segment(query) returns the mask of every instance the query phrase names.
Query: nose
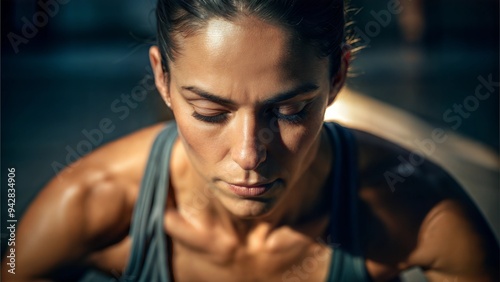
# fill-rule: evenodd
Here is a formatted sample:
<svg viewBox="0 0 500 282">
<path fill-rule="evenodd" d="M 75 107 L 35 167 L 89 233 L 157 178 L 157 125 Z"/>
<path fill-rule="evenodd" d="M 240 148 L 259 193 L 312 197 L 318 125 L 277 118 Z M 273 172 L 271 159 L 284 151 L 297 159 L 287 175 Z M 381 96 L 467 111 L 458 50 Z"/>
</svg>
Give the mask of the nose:
<svg viewBox="0 0 500 282">
<path fill-rule="evenodd" d="M 232 160 L 238 164 L 243 169 L 247 171 L 254 170 L 267 159 L 267 149 L 263 141 L 259 140 L 258 129 L 259 131 L 258 122 L 255 117 L 246 117 L 235 127 L 234 134 L 234 142 L 231 148 L 231 154 Z"/>
</svg>

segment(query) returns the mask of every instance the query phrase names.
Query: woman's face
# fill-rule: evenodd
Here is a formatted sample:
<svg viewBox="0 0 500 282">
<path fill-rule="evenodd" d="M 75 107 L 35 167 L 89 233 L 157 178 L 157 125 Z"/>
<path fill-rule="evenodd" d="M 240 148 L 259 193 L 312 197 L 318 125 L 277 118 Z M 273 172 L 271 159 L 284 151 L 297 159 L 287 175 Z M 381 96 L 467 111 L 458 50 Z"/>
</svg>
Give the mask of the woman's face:
<svg viewBox="0 0 500 282">
<path fill-rule="evenodd" d="M 325 109 L 336 93 L 329 75 L 329 59 L 318 57 L 315 49 L 295 38 L 286 30 L 251 17 L 245 17 L 231 22 L 219 19 L 210 20 L 206 26 L 185 38 L 177 38 L 181 50 L 174 62 L 169 62 L 170 76 L 170 87 L 159 87 L 162 95 L 172 108 L 186 153 L 193 167 L 209 185 L 216 199 L 234 215 L 244 218 L 254 218 L 268 214 L 280 201 L 297 193 L 297 189 L 308 189 L 296 185 L 314 160 L 317 154 Z"/>
</svg>

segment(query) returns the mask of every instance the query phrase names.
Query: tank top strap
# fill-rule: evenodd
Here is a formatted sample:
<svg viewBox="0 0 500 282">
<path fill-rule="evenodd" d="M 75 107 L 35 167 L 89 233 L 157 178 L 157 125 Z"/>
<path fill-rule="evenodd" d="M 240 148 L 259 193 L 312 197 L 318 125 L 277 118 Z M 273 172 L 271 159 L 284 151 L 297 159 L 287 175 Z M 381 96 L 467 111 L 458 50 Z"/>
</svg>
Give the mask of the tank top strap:
<svg viewBox="0 0 500 282">
<path fill-rule="evenodd" d="M 356 281 L 370 281 L 366 269 L 361 244 L 361 240 L 359 227 L 358 204 L 359 199 L 358 195 L 359 181 L 358 172 L 356 140 L 350 130 L 334 122 L 328 122 L 324 124 L 330 133 L 332 144 L 334 151 L 334 158 L 332 176 L 330 184 L 332 189 L 332 213 L 330 227 L 330 243 L 335 243 L 328 277 L 327 281 L 345 282 Z"/>
<path fill-rule="evenodd" d="M 166 235 L 164 229 L 163 219 L 165 208 L 166 198 L 168 194 L 169 184 L 169 166 L 171 153 L 173 145 L 177 137 L 177 127 L 175 122 L 169 122 L 156 138 L 149 156 L 140 189 L 138 199 L 135 205 L 132 218 L 131 227 L 129 232 L 132 242 L 129 260 L 123 275 L 120 281 L 169 281 L 169 274 L 168 253 Z"/>
</svg>

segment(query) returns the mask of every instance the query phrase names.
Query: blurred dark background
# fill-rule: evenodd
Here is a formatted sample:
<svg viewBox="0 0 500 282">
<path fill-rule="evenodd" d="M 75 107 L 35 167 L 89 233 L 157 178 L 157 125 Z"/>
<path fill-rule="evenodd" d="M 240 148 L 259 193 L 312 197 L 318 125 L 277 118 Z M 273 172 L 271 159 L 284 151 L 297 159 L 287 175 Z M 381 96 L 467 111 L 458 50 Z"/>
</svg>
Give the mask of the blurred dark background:
<svg viewBox="0 0 500 282">
<path fill-rule="evenodd" d="M 382 1 L 352 0 L 352 7 L 363 7 L 357 14 L 353 14 L 354 29 L 359 28 L 369 40 L 361 38 L 361 43 L 368 42 L 358 56 L 354 63 L 354 72 L 357 76 L 349 80 L 348 84 L 351 88 L 370 96 L 405 110 L 436 126 L 447 128 L 456 123 L 444 121 L 443 114 L 455 104 L 463 104 L 466 97 L 474 95 L 476 87 L 480 84 L 478 76 L 486 77 L 490 75 L 496 83 L 499 79 L 499 2 L 494 0 L 460 1 L 442 0 L 431 1 L 419 0 L 386 0 Z M 499 140 L 499 96 L 498 86 L 488 99 L 480 103 L 476 111 L 466 118 L 456 131 L 491 147 L 498 152 Z M 392 7 L 392 3 L 401 3 L 401 12 L 393 16 L 385 28 L 383 15 L 388 6 Z M 374 21 L 381 24 L 380 32 L 375 34 Z M 370 32 L 377 35 L 370 38 Z"/>
<path fill-rule="evenodd" d="M 6 223 L 6 176 L 8 167 L 16 167 L 16 217 L 20 219 L 26 207 L 44 185 L 63 167 L 73 160 L 69 155 L 84 153 L 145 126 L 164 120 L 170 116 L 152 85 L 147 52 L 155 33 L 154 0 L 139 1 L 57 0 L 27 1 L 1 0 L 1 134 L 2 224 Z M 358 54 L 353 66 L 354 76 L 348 82 L 349 88 L 409 112 L 436 126 L 449 129 L 450 125 L 442 115 L 455 104 L 461 104 L 467 96 L 474 95 L 479 76 L 499 82 L 499 4 L 497 0 L 456 1 L 448 0 L 424 1 L 418 0 L 384 1 L 352 0 L 350 6 L 362 9 L 351 15 L 355 22 L 353 26 L 365 48 Z M 498 86 L 490 96 L 478 106 L 456 131 L 499 152 L 499 109 Z M 111 122 L 114 130 L 91 141 L 83 132 L 98 129 L 103 118 Z M 7 231 L 2 227 L 2 254 L 5 249 Z M 139 99 L 126 101 L 126 96 L 142 94 Z M 399 12 L 393 13 L 388 6 L 397 7 Z M 44 8 L 40 3 L 53 3 Z"/>
</svg>

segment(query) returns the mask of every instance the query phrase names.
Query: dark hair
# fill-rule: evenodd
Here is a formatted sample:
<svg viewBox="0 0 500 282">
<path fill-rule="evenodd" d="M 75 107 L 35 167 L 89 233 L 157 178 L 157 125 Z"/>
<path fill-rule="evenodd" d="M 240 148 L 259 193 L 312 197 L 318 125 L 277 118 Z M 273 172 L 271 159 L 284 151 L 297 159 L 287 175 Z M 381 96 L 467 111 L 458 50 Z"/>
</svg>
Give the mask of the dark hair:
<svg viewBox="0 0 500 282">
<path fill-rule="evenodd" d="M 175 56 L 180 50 L 175 41 L 175 35 L 181 35 L 186 36 L 200 28 L 212 18 L 221 18 L 229 20 L 233 19 L 240 15 L 255 16 L 265 21 L 276 24 L 288 29 L 301 39 L 317 48 L 319 56 L 324 57 L 330 56 L 331 63 L 331 74 L 337 73 L 340 63 L 342 48 L 341 46 L 345 39 L 345 31 L 344 0 L 158 0 L 156 13 L 157 23 L 157 40 L 162 56 L 163 69 L 168 72 L 168 60 L 173 61 Z"/>
</svg>

